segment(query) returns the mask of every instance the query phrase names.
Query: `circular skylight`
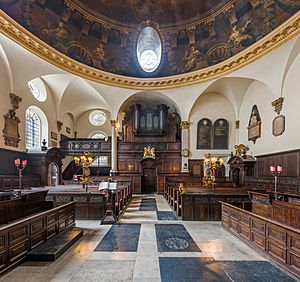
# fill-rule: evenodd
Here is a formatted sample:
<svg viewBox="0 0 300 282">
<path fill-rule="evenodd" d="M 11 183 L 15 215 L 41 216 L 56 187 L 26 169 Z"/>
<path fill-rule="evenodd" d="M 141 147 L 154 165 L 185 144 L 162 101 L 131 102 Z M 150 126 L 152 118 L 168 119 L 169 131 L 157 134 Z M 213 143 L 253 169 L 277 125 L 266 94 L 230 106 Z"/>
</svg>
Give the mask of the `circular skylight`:
<svg viewBox="0 0 300 282">
<path fill-rule="evenodd" d="M 31 93 L 38 101 L 43 102 L 45 101 L 47 97 L 47 93 L 46 88 L 43 82 L 40 78 L 36 78 L 28 82 L 28 86 Z"/>
<path fill-rule="evenodd" d="M 157 32 L 154 28 L 148 26 L 143 29 L 139 35 L 137 43 L 137 56 L 140 67 L 146 72 L 149 73 L 153 72 L 157 69 L 159 65 L 161 60 L 162 46 L 160 38 Z"/>
<path fill-rule="evenodd" d="M 106 114 L 104 112 L 97 110 L 92 112 L 91 112 L 89 116 L 89 120 L 91 124 L 95 126 L 99 126 L 103 125 L 106 121 Z"/>
</svg>

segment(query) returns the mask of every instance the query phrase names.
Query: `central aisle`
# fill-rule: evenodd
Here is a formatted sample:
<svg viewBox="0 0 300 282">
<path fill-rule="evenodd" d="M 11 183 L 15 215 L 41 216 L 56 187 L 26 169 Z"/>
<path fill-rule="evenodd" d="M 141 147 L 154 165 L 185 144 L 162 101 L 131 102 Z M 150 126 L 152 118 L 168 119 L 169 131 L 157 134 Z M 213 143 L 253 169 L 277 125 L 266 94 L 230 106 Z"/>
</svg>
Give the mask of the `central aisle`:
<svg viewBox="0 0 300 282">
<path fill-rule="evenodd" d="M 159 281 L 239 281 L 295 281 L 256 253 L 222 228 L 220 222 L 183 222 L 176 217 L 163 197 L 159 195 L 133 197 L 130 204 L 117 225 L 99 225 L 99 221 L 76 221 L 77 227 L 84 229 L 84 236 L 74 247 L 54 262 L 26 262 L 16 268 L 0 280 L 2 281 L 91 281 L 132 281 L 136 282 Z"/>
</svg>

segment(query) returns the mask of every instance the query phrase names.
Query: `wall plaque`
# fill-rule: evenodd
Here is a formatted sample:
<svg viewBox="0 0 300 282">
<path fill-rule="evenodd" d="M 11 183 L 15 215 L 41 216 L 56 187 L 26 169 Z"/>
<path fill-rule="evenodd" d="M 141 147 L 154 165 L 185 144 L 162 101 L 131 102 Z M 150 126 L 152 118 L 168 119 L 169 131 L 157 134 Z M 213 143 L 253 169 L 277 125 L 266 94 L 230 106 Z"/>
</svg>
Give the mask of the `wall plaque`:
<svg viewBox="0 0 300 282">
<path fill-rule="evenodd" d="M 278 136 L 282 135 L 285 130 L 285 116 L 281 115 L 277 116 L 276 116 L 273 121 L 272 132 L 274 136 Z"/>
<path fill-rule="evenodd" d="M 228 133 L 229 125 L 227 121 L 228 120 L 222 119 L 217 119 L 214 124 L 214 128 L 213 149 L 228 149 Z"/>
<path fill-rule="evenodd" d="M 212 134 L 212 123 L 209 119 L 205 118 L 203 119 L 202 119 L 198 122 L 197 131 L 197 149 L 211 149 L 212 145 L 212 142 L 211 138 Z"/>
<path fill-rule="evenodd" d="M 57 140 L 57 133 L 53 132 L 51 132 L 51 139 Z"/>
<path fill-rule="evenodd" d="M 256 105 L 254 105 L 252 109 L 249 121 L 248 127 L 248 140 L 251 141 L 255 144 L 256 140 L 261 137 L 261 120 L 258 109 Z"/>
</svg>

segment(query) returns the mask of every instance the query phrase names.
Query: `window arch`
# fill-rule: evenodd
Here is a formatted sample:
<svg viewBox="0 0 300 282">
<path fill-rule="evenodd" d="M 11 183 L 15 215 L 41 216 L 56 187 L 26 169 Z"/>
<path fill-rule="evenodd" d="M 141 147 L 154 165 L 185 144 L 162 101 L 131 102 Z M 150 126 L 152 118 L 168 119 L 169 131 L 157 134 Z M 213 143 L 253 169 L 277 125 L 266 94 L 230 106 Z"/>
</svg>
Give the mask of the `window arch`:
<svg viewBox="0 0 300 282">
<path fill-rule="evenodd" d="M 39 147 L 41 143 L 41 123 L 40 119 L 38 115 L 32 108 L 28 108 L 26 111 L 26 121 L 25 132 L 26 146 L 27 148 L 34 147 Z"/>
<path fill-rule="evenodd" d="M 47 143 L 48 141 L 48 123 L 47 118 L 43 111 L 39 108 L 35 106 L 31 106 L 26 110 L 25 119 L 25 144 L 26 148 L 36 148 L 41 146 L 41 143 L 44 138 Z"/>
<path fill-rule="evenodd" d="M 36 78 L 28 82 L 28 87 L 31 93 L 38 101 L 43 102 L 47 99 L 47 91 L 44 83 L 42 79 L 40 78 Z"/>
<path fill-rule="evenodd" d="M 99 131 L 95 132 L 92 132 L 89 136 L 89 138 L 96 139 L 104 139 L 106 141 L 108 140 L 108 136 L 105 132 Z"/>
</svg>

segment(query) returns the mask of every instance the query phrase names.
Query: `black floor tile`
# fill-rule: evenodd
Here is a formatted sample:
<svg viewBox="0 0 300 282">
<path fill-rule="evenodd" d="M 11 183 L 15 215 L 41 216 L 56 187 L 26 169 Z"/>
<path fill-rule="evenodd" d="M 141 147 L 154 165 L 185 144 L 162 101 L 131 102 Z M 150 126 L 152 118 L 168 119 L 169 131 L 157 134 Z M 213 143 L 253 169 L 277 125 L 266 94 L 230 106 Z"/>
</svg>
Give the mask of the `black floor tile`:
<svg viewBox="0 0 300 282">
<path fill-rule="evenodd" d="M 142 211 L 157 211 L 156 201 L 155 198 L 145 198 L 143 199 L 142 199 L 139 210 Z"/>
<path fill-rule="evenodd" d="M 220 265 L 226 274 L 230 277 L 232 281 L 247 282 L 289 282 L 296 281 L 289 276 L 285 273 L 268 262 L 266 261 L 219 261 Z"/>
<path fill-rule="evenodd" d="M 138 247 L 139 236 L 140 232 L 141 224 L 117 224 L 112 226 L 96 248 L 95 251 L 106 251 L 127 252 L 136 252 Z"/>
<path fill-rule="evenodd" d="M 182 224 L 156 224 L 155 227 L 156 231 L 158 251 L 161 252 L 201 252 L 201 251 L 194 241 L 185 228 Z"/>
<path fill-rule="evenodd" d="M 162 282 L 189 282 L 204 281 L 210 282 L 212 281 L 217 282 L 232 281 L 227 277 L 225 272 L 222 269 L 219 263 L 215 261 L 212 257 L 160 257 L 159 260 L 161 279 Z"/>
<path fill-rule="evenodd" d="M 171 211 L 157 211 L 157 216 L 158 220 L 178 220 L 178 219 L 175 213 Z"/>
</svg>

